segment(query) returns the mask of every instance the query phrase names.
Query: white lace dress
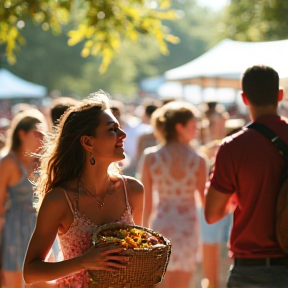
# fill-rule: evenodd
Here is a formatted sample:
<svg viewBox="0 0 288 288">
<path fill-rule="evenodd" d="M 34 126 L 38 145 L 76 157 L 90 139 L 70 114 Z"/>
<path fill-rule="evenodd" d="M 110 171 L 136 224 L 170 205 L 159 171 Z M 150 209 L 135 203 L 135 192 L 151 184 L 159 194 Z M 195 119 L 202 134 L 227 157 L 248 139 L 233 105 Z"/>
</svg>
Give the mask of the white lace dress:
<svg viewBox="0 0 288 288">
<path fill-rule="evenodd" d="M 151 228 L 160 233 L 172 241 L 172 251 L 170 260 L 167 271 L 177 271 L 192 272 L 195 267 L 196 257 L 199 241 L 199 223 L 195 200 L 196 183 L 195 176 L 199 167 L 201 158 L 195 151 L 184 145 L 176 144 L 177 145 L 158 146 L 146 149 L 145 154 L 148 154 L 149 168 L 153 184 L 153 190 L 158 192 L 159 200 L 152 215 L 152 219 Z"/>
</svg>

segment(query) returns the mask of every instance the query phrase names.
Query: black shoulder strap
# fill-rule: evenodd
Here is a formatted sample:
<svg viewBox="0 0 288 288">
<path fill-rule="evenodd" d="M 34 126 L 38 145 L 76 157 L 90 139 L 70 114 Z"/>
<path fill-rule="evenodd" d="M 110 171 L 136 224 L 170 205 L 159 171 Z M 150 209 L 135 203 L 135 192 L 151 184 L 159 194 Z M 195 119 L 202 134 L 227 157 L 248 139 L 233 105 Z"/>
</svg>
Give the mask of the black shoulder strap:
<svg viewBox="0 0 288 288">
<path fill-rule="evenodd" d="M 279 152 L 284 158 L 286 163 L 285 171 L 283 176 L 285 179 L 288 175 L 288 145 L 272 130 L 265 125 L 260 123 L 254 122 L 250 124 L 245 127 L 250 128 L 251 128 L 256 130 L 262 134 L 268 139 L 270 140 L 270 141 L 276 148 Z"/>
</svg>

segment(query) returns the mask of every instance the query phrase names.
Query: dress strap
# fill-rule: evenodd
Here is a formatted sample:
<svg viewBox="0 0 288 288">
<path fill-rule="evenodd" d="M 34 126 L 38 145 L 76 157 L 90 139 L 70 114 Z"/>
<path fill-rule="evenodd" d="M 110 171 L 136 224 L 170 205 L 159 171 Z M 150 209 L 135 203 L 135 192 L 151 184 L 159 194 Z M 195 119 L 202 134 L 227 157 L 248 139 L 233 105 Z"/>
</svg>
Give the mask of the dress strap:
<svg viewBox="0 0 288 288">
<path fill-rule="evenodd" d="M 13 151 L 11 151 L 6 155 L 10 158 L 15 162 L 20 169 L 21 171 L 25 176 L 29 174 L 28 173 L 24 165 L 16 155 Z"/>
<path fill-rule="evenodd" d="M 130 203 L 129 205 L 127 190 L 126 182 L 127 180 L 123 177 L 125 176 L 121 175 L 121 179 L 123 183 L 124 187 L 125 197 L 126 203 L 126 207 L 129 207 L 130 209 Z"/>
<path fill-rule="evenodd" d="M 63 189 L 64 193 L 65 196 L 69 206 L 71 210 L 72 214 L 74 214 L 74 211 L 72 203 L 65 189 Z"/>
<path fill-rule="evenodd" d="M 80 181 L 78 181 L 77 188 L 76 196 L 75 200 L 76 204 L 75 213 L 77 214 L 79 209 L 79 205 L 80 191 Z"/>
</svg>

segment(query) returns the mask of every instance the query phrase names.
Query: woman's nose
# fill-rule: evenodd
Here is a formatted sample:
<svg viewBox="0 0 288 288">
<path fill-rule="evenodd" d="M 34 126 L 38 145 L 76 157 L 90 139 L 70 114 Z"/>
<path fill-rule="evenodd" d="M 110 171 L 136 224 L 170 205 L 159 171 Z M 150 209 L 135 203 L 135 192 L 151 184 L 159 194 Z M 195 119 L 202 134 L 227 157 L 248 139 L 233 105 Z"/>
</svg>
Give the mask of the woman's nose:
<svg viewBox="0 0 288 288">
<path fill-rule="evenodd" d="M 126 133 L 121 129 L 119 129 L 120 134 L 119 132 L 120 135 L 118 136 L 122 139 L 125 139 L 126 137 Z"/>
</svg>

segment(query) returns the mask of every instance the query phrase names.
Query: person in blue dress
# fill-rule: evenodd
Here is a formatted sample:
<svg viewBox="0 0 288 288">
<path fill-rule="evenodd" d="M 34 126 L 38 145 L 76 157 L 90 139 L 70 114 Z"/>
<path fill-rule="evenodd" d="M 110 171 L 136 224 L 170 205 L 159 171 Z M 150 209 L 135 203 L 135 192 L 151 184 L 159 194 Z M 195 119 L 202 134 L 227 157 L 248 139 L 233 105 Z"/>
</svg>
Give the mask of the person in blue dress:
<svg viewBox="0 0 288 288">
<path fill-rule="evenodd" d="M 0 217 L 2 260 L 2 274 L 4 278 L 5 288 L 19 288 L 24 287 L 22 272 L 22 268 L 29 241 L 35 226 L 36 218 L 36 211 L 33 205 L 33 185 L 30 181 L 37 164 L 37 153 L 42 145 L 42 129 L 47 126 L 43 114 L 35 108 L 18 113 L 12 121 L 11 126 L 10 135 L 7 140 L 9 141 L 8 154 L 0 160 Z"/>
</svg>

